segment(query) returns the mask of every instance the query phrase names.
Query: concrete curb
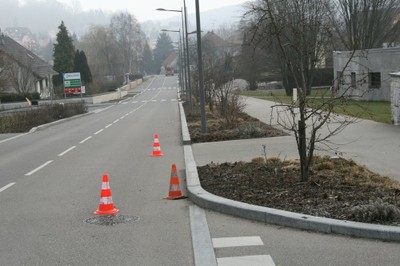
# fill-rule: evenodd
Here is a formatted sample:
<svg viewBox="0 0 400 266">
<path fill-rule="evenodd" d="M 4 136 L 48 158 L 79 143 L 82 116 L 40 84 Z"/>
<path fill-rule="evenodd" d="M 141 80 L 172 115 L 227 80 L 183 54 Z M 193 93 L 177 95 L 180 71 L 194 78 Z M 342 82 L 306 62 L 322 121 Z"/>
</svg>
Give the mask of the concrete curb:
<svg viewBox="0 0 400 266">
<path fill-rule="evenodd" d="M 223 213 L 271 224 L 280 225 L 295 228 L 326 233 L 333 233 L 356 237 L 376 239 L 388 241 L 400 242 L 400 227 L 370 224 L 319 217 L 312 216 L 280 210 L 243 203 L 220 197 L 212 194 L 204 190 L 201 186 L 193 153 L 192 148 L 190 144 L 184 144 L 184 151 L 188 197 L 196 204 L 202 207 Z M 183 140 L 184 143 L 190 143 L 190 136 L 187 127 L 186 119 L 182 103 L 179 103 L 180 110 Z"/>
</svg>

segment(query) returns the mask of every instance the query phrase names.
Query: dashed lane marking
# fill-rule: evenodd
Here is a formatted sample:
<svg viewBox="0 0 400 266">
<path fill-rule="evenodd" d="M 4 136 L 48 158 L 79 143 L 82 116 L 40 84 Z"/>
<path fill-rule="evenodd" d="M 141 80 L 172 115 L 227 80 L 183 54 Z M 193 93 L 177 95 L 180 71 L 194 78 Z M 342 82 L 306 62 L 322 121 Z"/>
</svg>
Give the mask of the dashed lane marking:
<svg viewBox="0 0 400 266">
<path fill-rule="evenodd" d="M 40 166 L 29 172 L 30 173 L 28 173 L 24 175 L 29 176 L 35 173 L 48 165 L 54 161 L 52 160 L 50 160 Z"/>
<path fill-rule="evenodd" d="M 93 134 L 96 135 L 102 132 L 103 131 L 105 130 L 103 129 L 102 129 L 98 130 L 98 131 Z"/>
<path fill-rule="evenodd" d="M 16 184 L 17 183 L 13 182 L 11 183 L 10 183 L 7 185 L 1 188 L 0 187 L 0 192 L 2 192 Z"/>
<path fill-rule="evenodd" d="M 70 151 L 76 148 L 76 146 L 73 146 L 69 148 L 63 152 L 57 155 L 60 157 L 64 155 Z"/>
<path fill-rule="evenodd" d="M 92 136 L 90 136 L 88 137 L 78 143 L 82 144 L 86 142 L 86 141 L 92 138 Z"/>
</svg>

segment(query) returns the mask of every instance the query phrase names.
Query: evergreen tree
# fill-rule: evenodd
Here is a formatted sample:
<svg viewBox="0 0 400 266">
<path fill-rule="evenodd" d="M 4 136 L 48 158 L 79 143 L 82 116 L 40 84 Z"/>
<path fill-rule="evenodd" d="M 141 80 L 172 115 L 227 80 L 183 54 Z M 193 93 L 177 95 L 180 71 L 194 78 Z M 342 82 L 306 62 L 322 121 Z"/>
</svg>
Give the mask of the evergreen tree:
<svg viewBox="0 0 400 266">
<path fill-rule="evenodd" d="M 62 85 L 62 73 L 68 73 L 73 71 L 74 63 L 74 58 L 75 50 L 72 39 L 69 34 L 67 29 L 62 21 L 59 27 L 59 31 L 56 38 L 57 42 L 54 46 L 53 54 L 54 62 L 54 70 L 58 72 L 59 74 L 53 77 L 53 82 L 55 86 Z"/>
<path fill-rule="evenodd" d="M 173 49 L 172 41 L 170 37 L 167 33 L 163 32 L 162 34 L 161 32 L 157 40 L 156 46 L 153 53 L 154 55 L 154 67 L 155 73 L 160 73 L 162 63 Z"/>
<path fill-rule="evenodd" d="M 76 72 L 80 72 L 81 74 L 81 79 L 84 85 L 85 85 L 92 82 L 92 76 L 90 68 L 88 64 L 86 55 L 85 55 L 84 51 L 82 51 L 76 50 L 74 60 L 74 66 L 73 71 Z"/>
<path fill-rule="evenodd" d="M 152 50 L 151 50 L 149 45 L 146 41 L 143 52 L 143 69 L 146 74 L 152 74 L 159 73 L 154 71 L 154 62 Z"/>
</svg>

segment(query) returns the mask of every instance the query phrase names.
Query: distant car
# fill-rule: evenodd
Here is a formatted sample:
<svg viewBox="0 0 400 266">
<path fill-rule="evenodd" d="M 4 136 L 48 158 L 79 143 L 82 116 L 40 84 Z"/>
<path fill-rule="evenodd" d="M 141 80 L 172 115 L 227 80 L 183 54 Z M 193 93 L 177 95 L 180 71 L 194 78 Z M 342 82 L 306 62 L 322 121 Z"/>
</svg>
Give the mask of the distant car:
<svg viewBox="0 0 400 266">
<path fill-rule="evenodd" d="M 174 76 L 174 69 L 171 67 L 166 67 L 164 72 L 165 74 L 165 76 Z"/>
</svg>

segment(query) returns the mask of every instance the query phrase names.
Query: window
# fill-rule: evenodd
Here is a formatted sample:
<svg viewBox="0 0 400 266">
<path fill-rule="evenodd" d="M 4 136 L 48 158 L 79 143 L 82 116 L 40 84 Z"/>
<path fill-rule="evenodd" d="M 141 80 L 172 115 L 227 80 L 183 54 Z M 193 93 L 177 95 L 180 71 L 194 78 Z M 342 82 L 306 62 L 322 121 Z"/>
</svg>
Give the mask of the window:
<svg viewBox="0 0 400 266">
<path fill-rule="evenodd" d="M 355 72 L 351 72 L 351 87 L 355 88 L 356 86 L 356 73 Z"/>
<path fill-rule="evenodd" d="M 381 73 L 379 72 L 369 72 L 368 75 L 369 88 L 380 88 L 381 86 Z"/>
</svg>

